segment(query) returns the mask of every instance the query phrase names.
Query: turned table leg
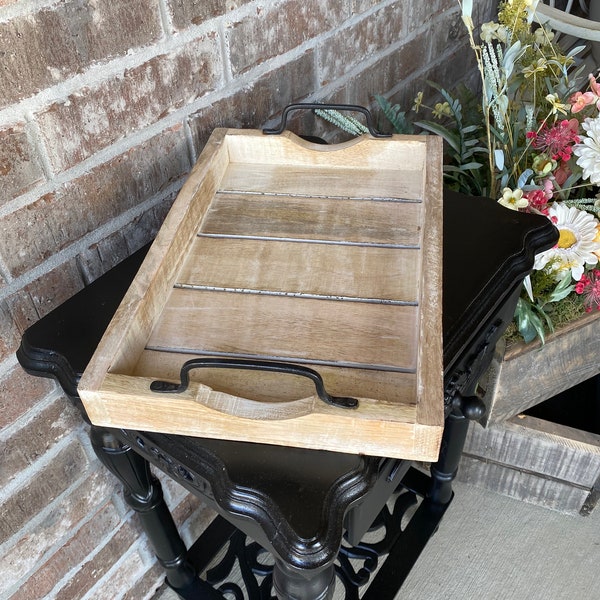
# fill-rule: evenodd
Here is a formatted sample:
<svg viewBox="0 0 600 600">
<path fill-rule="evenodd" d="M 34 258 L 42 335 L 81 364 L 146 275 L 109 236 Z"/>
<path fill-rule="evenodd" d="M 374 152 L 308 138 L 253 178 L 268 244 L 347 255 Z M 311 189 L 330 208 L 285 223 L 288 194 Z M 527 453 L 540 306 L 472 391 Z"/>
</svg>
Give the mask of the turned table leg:
<svg viewBox="0 0 600 600">
<path fill-rule="evenodd" d="M 481 419 L 485 413 L 485 406 L 479 398 L 474 396 L 464 396 L 456 394 L 450 414 L 446 417 L 445 424 L 438 461 L 431 466 L 431 476 L 432 480 L 429 494 L 429 498 L 433 503 L 447 504 L 451 501 L 453 493 L 452 488 L 452 482 L 456 477 L 469 426 L 469 421 Z"/>
<path fill-rule="evenodd" d="M 91 426 L 90 437 L 94 450 L 100 460 L 123 484 L 125 492 L 124 496 L 127 503 L 136 513 L 159 561 L 166 571 L 168 584 L 184 599 L 223 600 L 222 594 L 216 591 L 207 583 L 199 579 L 194 569 L 187 559 L 187 550 L 180 536 L 164 499 L 160 483 L 151 473 L 149 463 L 128 445 L 123 443 L 108 429 Z"/>
<path fill-rule="evenodd" d="M 313 570 L 304 572 L 276 559 L 273 574 L 273 590 L 279 600 L 332 600 L 335 584 L 335 572 L 333 562 L 317 572 Z"/>
</svg>

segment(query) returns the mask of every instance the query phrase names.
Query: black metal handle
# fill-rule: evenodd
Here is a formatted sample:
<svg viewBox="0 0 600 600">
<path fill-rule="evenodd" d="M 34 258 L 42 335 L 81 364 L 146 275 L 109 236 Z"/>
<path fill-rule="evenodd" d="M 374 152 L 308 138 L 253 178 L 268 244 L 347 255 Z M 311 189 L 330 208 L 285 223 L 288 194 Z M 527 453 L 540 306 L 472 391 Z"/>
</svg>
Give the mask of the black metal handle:
<svg viewBox="0 0 600 600">
<path fill-rule="evenodd" d="M 186 390 L 189 384 L 189 371 L 196 368 L 223 368 L 267 371 L 301 376 L 309 378 L 314 382 L 317 393 L 320 399 L 327 404 L 342 408 L 358 408 L 358 399 L 347 397 L 332 396 L 326 391 L 323 380 L 319 373 L 309 368 L 289 363 L 269 361 L 253 361 L 241 359 L 195 358 L 185 362 L 181 368 L 179 384 L 160 380 L 153 381 L 150 386 L 151 391 L 162 393 L 180 393 Z"/>
<path fill-rule="evenodd" d="M 285 130 L 287 123 L 287 119 L 290 112 L 296 110 L 314 110 L 318 109 L 323 110 L 333 110 L 342 111 L 359 112 L 365 115 L 367 128 L 372 136 L 378 138 L 384 138 L 391 137 L 392 134 L 386 133 L 382 133 L 376 130 L 373 124 L 373 119 L 369 110 L 364 107 L 359 105 L 339 104 L 313 103 L 297 103 L 288 105 L 284 108 L 279 126 L 275 128 L 267 128 L 263 129 L 263 134 L 273 135 L 280 134 Z"/>
</svg>

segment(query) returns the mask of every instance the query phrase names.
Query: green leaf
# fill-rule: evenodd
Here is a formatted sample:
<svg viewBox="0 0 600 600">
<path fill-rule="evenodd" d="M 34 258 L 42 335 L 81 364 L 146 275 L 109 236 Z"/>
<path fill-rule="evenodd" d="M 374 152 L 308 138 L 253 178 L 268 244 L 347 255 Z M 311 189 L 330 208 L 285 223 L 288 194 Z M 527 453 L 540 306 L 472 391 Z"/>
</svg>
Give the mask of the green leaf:
<svg viewBox="0 0 600 600">
<path fill-rule="evenodd" d="M 575 284 L 571 284 L 571 276 L 562 279 L 550 295 L 547 302 L 557 302 L 563 299 L 569 295 L 575 288 Z"/>
<path fill-rule="evenodd" d="M 412 127 L 407 118 L 405 113 L 398 104 L 393 105 L 384 97 L 380 95 L 376 95 L 375 98 L 385 116 L 392 126 L 395 132 L 400 134 L 407 133 L 412 133 Z"/>
<path fill-rule="evenodd" d="M 462 172 L 473 169 L 478 169 L 484 166 L 480 163 L 476 162 L 471 162 L 469 163 L 461 164 L 460 166 L 448 165 L 444 165 L 444 169 L 450 172 L 458 171 L 456 172 Z"/>
<path fill-rule="evenodd" d="M 543 322 L 530 304 L 521 298 L 519 298 L 515 312 L 515 319 L 518 330 L 526 343 L 531 343 L 537 336 L 544 344 L 545 336 Z"/>
<path fill-rule="evenodd" d="M 437 135 L 440 135 L 451 147 L 460 156 L 460 138 L 455 134 L 443 126 L 429 121 L 419 121 L 414 124 Z"/>
</svg>

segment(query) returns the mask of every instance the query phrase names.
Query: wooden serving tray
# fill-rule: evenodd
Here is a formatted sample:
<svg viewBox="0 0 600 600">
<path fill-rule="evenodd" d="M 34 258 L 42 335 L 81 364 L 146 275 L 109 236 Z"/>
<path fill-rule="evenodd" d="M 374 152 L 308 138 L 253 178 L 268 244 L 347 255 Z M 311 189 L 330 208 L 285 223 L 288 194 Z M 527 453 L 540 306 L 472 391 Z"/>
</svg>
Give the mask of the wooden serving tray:
<svg viewBox="0 0 600 600">
<path fill-rule="evenodd" d="M 334 146 L 313 145 L 290 133 L 270 137 L 258 131 L 215 129 L 80 381 L 79 392 L 91 421 L 98 425 L 431 461 L 437 459 L 443 425 L 443 388 L 441 298 L 442 242 L 442 145 L 436 136 L 394 136 L 383 140 L 367 136 Z M 209 362 L 183 374 L 191 379 L 186 389 L 178 392 L 182 365 L 191 358 Z M 321 378 L 330 397 L 327 403 L 315 392 Z M 290 372 L 280 373 L 272 369 L 291 364 Z"/>
</svg>

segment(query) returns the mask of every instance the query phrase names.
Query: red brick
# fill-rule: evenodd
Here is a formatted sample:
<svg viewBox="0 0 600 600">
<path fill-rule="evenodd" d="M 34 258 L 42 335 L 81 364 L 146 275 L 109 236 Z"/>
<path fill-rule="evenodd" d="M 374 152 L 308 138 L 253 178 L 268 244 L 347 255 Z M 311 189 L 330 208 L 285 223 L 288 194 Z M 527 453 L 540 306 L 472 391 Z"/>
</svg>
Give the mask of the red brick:
<svg viewBox="0 0 600 600">
<path fill-rule="evenodd" d="M 109 540 L 97 553 L 82 562 L 69 582 L 56 593 L 54 600 L 71 600 L 75 598 L 82 598 L 119 561 L 137 539 L 139 534 L 128 523 L 124 523 L 111 536 Z M 138 555 L 132 553 L 132 560 L 126 562 L 126 568 L 130 576 L 126 582 L 130 585 L 124 586 L 117 573 L 111 573 L 110 579 L 103 584 L 102 588 L 105 593 L 104 598 L 118 598 L 120 593 L 128 589 L 137 574 L 144 570 Z M 96 538 L 96 542 L 101 542 L 103 538 Z"/>
<path fill-rule="evenodd" d="M 130 222 L 114 233 L 89 247 L 79 256 L 78 260 L 87 282 L 93 281 L 146 244 L 152 241 L 156 235 L 170 207 L 178 192 L 171 192 L 159 203 Z"/>
<path fill-rule="evenodd" d="M 239 74 L 269 59 L 283 54 L 312 38 L 337 26 L 347 17 L 345 3 L 338 2 L 326 3 L 316 0 L 288 0 L 269 9 L 258 8 L 256 15 L 249 16 L 231 25 L 227 33 L 233 75 Z"/>
<path fill-rule="evenodd" d="M 14 434 L 3 442 L 4 448 L 2 471 L 0 471 L 0 488 L 8 483 L 23 470 L 29 467 L 46 452 L 51 449 L 54 445 L 77 429 L 83 421 L 80 414 L 65 397 L 60 397 L 42 410 Z M 13 400 L 22 397 L 14 394 Z M 28 379 L 41 379 L 30 377 Z"/>
<path fill-rule="evenodd" d="M 21 334 L 13 319 L 6 301 L 0 301 L 0 362 L 2 362 L 16 351 L 20 342 Z M 2 423 L 2 417 L 0 417 L 0 423 Z"/>
<path fill-rule="evenodd" d="M 11 596 L 11 600 L 29 600 L 33 598 L 46 598 L 55 586 L 57 582 L 61 581 L 68 572 L 77 567 L 91 554 L 95 551 L 98 544 L 103 540 L 111 536 L 118 528 L 121 520 L 112 503 L 108 502 L 105 506 L 80 528 L 68 542 L 58 550 L 22 584 L 18 591 Z"/>
<path fill-rule="evenodd" d="M 44 179 L 43 173 L 39 163 L 28 142 L 24 124 L 20 123 L 0 131 L 0 177 L 2 181 L 2 198 L 6 201 L 19 195 L 29 190 Z M 0 205 L 4 202 L 0 201 Z"/>
<path fill-rule="evenodd" d="M 79 479 L 86 470 L 87 466 L 87 460 L 82 448 L 78 442 L 74 441 L 61 451 L 43 470 L 37 477 L 33 477 L 10 497 L 0 505 L 0 542 L 3 542 L 21 529 L 36 515 L 55 500 L 62 493 Z"/>
<path fill-rule="evenodd" d="M 33 407 L 55 389 L 55 385 L 51 380 L 28 375 L 20 366 L 16 366 L 0 379 L 0 422 L 0 430 L 9 425 Z M 0 477 L 0 481 L 9 476 L 11 470 L 9 464 L 16 458 L 3 451 L 2 470 Z"/>
<path fill-rule="evenodd" d="M 65 0 L 34 12 L 22 15 L 0 24 L 0 44 L 5 50 L 0 71 L 0 106 L 5 106 L 26 97 L 82 71 L 92 63 L 123 55 L 130 49 L 156 42 L 162 34 L 157 0 L 98 0 L 94 2 L 81 2 L 74 0 Z"/>
<path fill-rule="evenodd" d="M 251 0 L 167 0 L 167 4 L 172 17 L 172 21 L 176 30 L 182 30 L 194 25 L 199 25 L 212 18 L 220 16 L 224 14 L 248 3 Z"/>
<path fill-rule="evenodd" d="M 436 0 L 431 2 L 415 2 L 411 3 L 411 10 L 406 12 L 407 31 L 409 32 L 432 26 L 432 22 L 437 16 L 446 11 L 456 14 L 460 11 L 458 4 L 455 0 Z M 438 36 L 447 35 L 448 31 L 444 31 L 444 25 L 436 22 L 434 27 L 429 32 Z M 486 4 L 486 2 L 476 2 L 475 5 Z M 466 30 L 461 19 L 461 27 Z"/>
<path fill-rule="evenodd" d="M 21 333 L 27 328 L 72 296 L 84 286 L 75 260 L 71 259 L 44 274 L 23 288 L 18 292 L 7 298 L 6 304 L 16 326 Z"/>
<path fill-rule="evenodd" d="M 21 537 L 16 542 L 1 559 L 11 576 L 8 580 L 0 580 L 0 597 L 17 581 L 31 575 L 33 571 L 49 552 L 53 552 L 59 545 L 64 545 L 65 539 L 72 536 L 72 532 L 81 522 L 86 520 L 108 501 L 115 488 L 115 479 L 101 466 L 99 470 L 89 474 L 87 478 L 67 496 L 53 503 L 54 493 L 38 504 L 40 509 L 51 505 L 51 509 L 45 518 L 33 528 L 27 528 L 28 518 L 21 523 L 15 523 L 14 512 L 7 513 L 8 524 L 1 522 L 0 527 L 15 526 Z M 61 463 L 67 458 L 69 471 L 73 465 L 81 477 L 86 471 L 85 461 L 75 456 L 75 464 L 71 465 L 71 458 L 62 454 L 56 457 L 57 465 L 48 465 L 32 483 L 7 501 L 13 509 L 19 511 L 21 515 L 32 499 L 37 499 L 38 489 L 49 486 L 45 482 L 47 477 L 54 479 L 56 473 L 66 469 Z M 4 521 L 4 506 L 1 507 L 2 521 Z M 28 489 L 35 494 L 30 498 L 27 494 Z M 99 544 L 102 540 L 94 538 L 94 544 Z M 66 489 L 70 482 L 61 482 Z M 34 510 L 27 511 L 33 516 Z M 20 506 L 26 507 L 21 511 Z"/>
<path fill-rule="evenodd" d="M 217 102 L 190 117 L 190 122 L 197 150 L 201 148 L 215 127 L 259 128 L 271 117 L 280 113 L 287 104 L 300 100 L 314 91 L 315 68 L 313 51 L 309 50 L 296 59 L 268 73 L 257 80 L 249 87 L 237 92 L 233 95 Z"/>
<path fill-rule="evenodd" d="M 190 168 L 187 145 L 182 125 L 178 125 L 139 145 L 103 164 L 77 179 L 65 184 L 61 188 L 6 216 L 0 223 L 0 253 L 12 275 L 16 277 L 40 264 L 54 254 L 74 243 L 107 222 L 155 195 L 188 172 Z"/>
<path fill-rule="evenodd" d="M 142 129 L 214 89 L 220 80 L 223 69 L 218 37 L 214 34 L 193 40 L 176 52 L 160 55 L 135 68 L 127 70 L 120 76 L 104 82 L 93 88 L 86 88 L 70 96 L 65 102 L 55 103 L 37 117 L 53 169 L 58 172 L 66 169 L 85 159 L 133 131 Z"/>
<path fill-rule="evenodd" d="M 409 43 L 400 47 L 395 51 L 385 56 L 359 74 L 353 77 L 348 86 L 348 98 L 350 103 L 368 105 L 375 94 L 385 94 L 400 83 L 410 81 L 411 75 L 424 64 L 423 55 L 427 53 L 429 32 L 422 32 Z"/>
<path fill-rule="evenodd" d="M 158 590 L 165 580 L 165 571 L 160 564 L 155 564 L 136 582 L 132 589 L 125 593 L 122 600 L 142 600 L 145 598 L 149 600 L 154 600 L 156 591 Z"/>
<path fill-rule="evenodd" d="M 390 44 L 403 39 L 403 27 L 405 11 L 402 2 L 397 2 L 369 15 L 351 27 L 342 29 L 325 41 L 320 48 L 321 85 L 325 85 L 340 77 L 350 70 L 355 68 L 357 64 L 375 54 L 388 48 Z"/>
<path fill-rule="evenodd" d="M 135 552 L 129 552 L 115 568 L 106 579 L 101 582 L 86 595 L 86 600 L 105 600 L 108 598 L 121 598 L 122 595 L 136 585 L 138 579 L 142 577 L 147 568 L 144 564 L 139 554 Z M 57 596 L 62 600 L 71 600 L 72 596 Z"/>
</svg>

